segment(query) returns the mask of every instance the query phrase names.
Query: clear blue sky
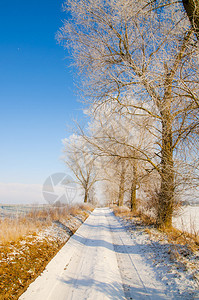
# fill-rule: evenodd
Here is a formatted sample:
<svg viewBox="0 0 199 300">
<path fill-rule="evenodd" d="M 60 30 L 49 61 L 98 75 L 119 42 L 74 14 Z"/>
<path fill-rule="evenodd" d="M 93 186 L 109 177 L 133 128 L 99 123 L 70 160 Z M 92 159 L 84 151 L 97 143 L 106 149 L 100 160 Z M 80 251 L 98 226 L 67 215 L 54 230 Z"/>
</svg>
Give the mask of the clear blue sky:
<svg viewBox="0 0 199 300">
<path fill-rule="evenodd" d="M 21 0 L 0 0 L 0 135 L 1 139 L 0 154 L 0 182 L 8 183 L 13 182 L 29 184 L 42 184 L 46 177 L 55 172 L 64 171 L 64 165 L 60 160 L 62 147 L 61 140 L 70 134 L 67 130 L 67 124 L 72 124 L 72 118 L 81 117 L 81 106 L 75 95 L 75 87 L 73 83 L 73 75 L 69 60 L 64 59 L 67 53 L 61 46 L 56 43 L 55 35 L 66 15 L 62 10 L 62 0 L 37 0 L 33 1 Z"/>
</svg>

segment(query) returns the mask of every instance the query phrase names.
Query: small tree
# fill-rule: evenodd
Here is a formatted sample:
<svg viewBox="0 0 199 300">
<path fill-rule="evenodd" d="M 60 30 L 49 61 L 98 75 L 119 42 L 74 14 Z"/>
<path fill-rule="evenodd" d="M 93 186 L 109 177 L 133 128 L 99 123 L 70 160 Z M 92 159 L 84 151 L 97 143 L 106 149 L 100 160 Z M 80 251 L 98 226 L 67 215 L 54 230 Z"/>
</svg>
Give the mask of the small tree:
<svg viewBox="0 0 199 300">
<path fill-rule="evenodd" d="M 95 157 L 91 155 L 88 151 L 88 148 L 85 142 L 81 137 L 76 135 L 72 135 L 69 139 L 64 139 L 63 144 L 64 142 L 64 149 L 65 155 L 64 160 L 66 164 L 73 173 L 76 178 L 76 182 L 83 188 L 84 192 L 84 203 L 88 203 L 89 194 L 97 180 L 97 170 L 95 166 Z"/>
</svg>

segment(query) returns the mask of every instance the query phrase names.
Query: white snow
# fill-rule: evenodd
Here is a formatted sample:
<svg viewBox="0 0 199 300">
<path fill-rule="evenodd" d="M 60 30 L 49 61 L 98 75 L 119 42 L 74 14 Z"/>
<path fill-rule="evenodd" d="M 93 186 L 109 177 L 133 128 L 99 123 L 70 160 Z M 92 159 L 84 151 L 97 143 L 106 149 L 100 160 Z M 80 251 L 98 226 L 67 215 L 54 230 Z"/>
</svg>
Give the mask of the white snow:
<svg viewBox="0 0 199 300">
<path fill-rule="evenodd" d="M 118 220 L 108 208 L 96 209 L 94 211 L 85 222 L 69 240 L 48 265 L 42 274 L 32 283 L 24 294 L 18 299 L 23 300 L 38 300 L 43 299 L 51 300 L 58 299 L 73 300 L 92 299 L 96 300 L 107 299 L 114 299 L 116 300 L 129 299 L 193 299 L 195 285 L 192 279 L 188 280 L 187 275 L 182 272 L 176 272 L 175 267 L 170 269 L 170 264 L 167 246 L 152 242 L 147 234 L 137 229 L 131 229 L 131 234 L 126 231 L 127 228 Z"/>
<path fill-rule="evenodd" d="M 173 218 L 173 226 L 181 230 L 194 234 L 199 234 L 199 206 L 187 206 L 183 207 L 181 212 L 179 216 Z"/>
<path fill-rule="evenodd" d="M 146 226 L 140 224 L 140 226 L 135 224 L 134 220 L 128 219 L 120 219 L 126 228 L 130 233 L 133 241 L 137 246 L 137 250 L 141 256 L 143 261 L 153 269 L 157 279 L 161 281 L 166 286 L 166 293 L 169 297 L 169 299 L 199 299 L 199 251 L 192 252 L 187 245 L 181 245 L 177 242 L 169 242 L 166 234 L 163 233 L 152 227 L 149 227 L 150 235 L 146 231 Z"/>
<path fill-rule="evenodd" d="M 102 210 L 95 210 L 95 211 L 76 232 L 48 265 L 42 275 L 33 282 L 28 289 L 19 299 L 23 300 L 42 299 L 96 299 L 125 299 L 122 284 L 120 273 L 118 268 L 116 256 L 113 247 L 111 233 L 105 216 Z"/>
</svg>

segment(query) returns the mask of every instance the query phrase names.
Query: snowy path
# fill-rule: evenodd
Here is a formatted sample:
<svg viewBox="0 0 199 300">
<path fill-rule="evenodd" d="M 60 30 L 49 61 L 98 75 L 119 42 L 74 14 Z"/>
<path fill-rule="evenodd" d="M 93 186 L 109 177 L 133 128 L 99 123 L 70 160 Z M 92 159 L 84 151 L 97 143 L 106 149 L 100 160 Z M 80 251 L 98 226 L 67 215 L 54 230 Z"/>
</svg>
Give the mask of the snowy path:
<svg viewBox="0 0 199 300">
<path fill-rule="evenodd" d="M 59 300 L 63 299 L 68 300 L 97 299 L 154 299 L 169 299 L 165 294 L 165 287 L 156 279 L 156 275 L 154 271 L 142 258 L 139 253 L 139 248 L 126 232 L 124 227 L 117 220 L 111 211 L 107 208 L 95 209 L 86 221 L 71 238 L 48 265 L 43 273 L 30 285 L 28 289 L 19 299 L 27 300 L 38 299 Z"/>
</svg>

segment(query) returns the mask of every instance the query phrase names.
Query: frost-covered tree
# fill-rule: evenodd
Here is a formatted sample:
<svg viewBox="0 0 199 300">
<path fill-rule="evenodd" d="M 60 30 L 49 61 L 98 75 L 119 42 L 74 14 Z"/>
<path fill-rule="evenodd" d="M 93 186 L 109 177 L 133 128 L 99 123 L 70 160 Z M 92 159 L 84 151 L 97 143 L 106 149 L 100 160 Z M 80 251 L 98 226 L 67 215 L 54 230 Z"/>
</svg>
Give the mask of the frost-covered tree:
<svg viewBox="0 0 199 300">
<path fill-rule="evenodd" d="M 95 163 L 95 158 L 89 151 L 86 143 L 84 139 L 80 136 L 74 134 L 68 138 L 63 140 L 64 148 L 64 152 L 65 154 L 63 159 L 67 166 L 73 173 L 76 178 L 76 181 L 84 191 L 84 203 L 87 203 L 89 199 L 89 192 L 93 193 L 93 187 L 97 180 L 97 169 Z"/>
<path fill-rule="evenodd" d="M 181 0 L 182 3 L 186 14 L 195 33 L 198 39 L 199 39 L 199 0 Z M 156 10 L 159 5 L 159 7 L 171 5 L 175 4 L 177 2 L 174 0 L 153 0 L 150 2 L 155 4 L 155 8 Z"/>
<path fill-rule="evenodd" d="M 63 45 L 72 49 L 76 64 L 80 71 L 83 80 L 87 79 L 87 84 L 83 86 L 87 93 L 95 103 L 110 101 L 116 101 L 131 114 L 137 114 L 153 119 L 154 126 L 152 132 L 156 139 L 154 146 L 154 152 L 159 158 L 159 164 L 154 165 L 152 160 L 148 161 L 158 170 L 161 180 L 159 195 L 159 203 L 158 222 L 159 226 L 171 227 L 173 210 L 175 206 L 175 156 L 180 144 L 187 146 L 188 140 L 195 139 L 198 133 L 198 77 L 198 48 L 194 30 L 184 12 L 183 3 L 176 2 L 171 5 L 158 6 L 154 10 L 154 3 L 146 0 L 80 0 L 68 0 L 65 4 L 65 9 L 68 13 L 68 17 L 58 35 L 58 39 Z M 142 153 L 147 157 L 147 151 Z"/>
<path fill-rule="evenodd" d="M 101 104 L 100 110 L 95 111 L 95 107 L 90 108 L 90 111 L 87 112 L 91 119 L 87 134 L 81 130 L 81 134 L 85 141 L 90 144 L 90 151 L 101 159 L 99 166 L 103 169 L 104 177 L 107 180 L 115 186 L 116 181 L 118 186 L 118 193 L 117 197 L 119 206 L 123 205 L 125 193 L 129 190 L 130 198 L 130 202 L 132 210 L 136 210 L 136 192 L 142 177 L 148 175 L 145 169 L 146 167 L 148 172 L 153 166 L 157 160 L 154 156 L 151 148 L 154 140 L 153 135 L 149 134 L 145 128 L 146 124 L 150 125 L 151 122 L 144 117 L 142 117 L 142 126 L 137 126 L 135 116 L 128 113 L 128 115 L 122 113 L 120 105 L 117 103 L 108 103 Z M 110 177 L 110 171 L 114 175 Z M 113 177 L 113 181 L 109 179 Z"/>
</svg>

